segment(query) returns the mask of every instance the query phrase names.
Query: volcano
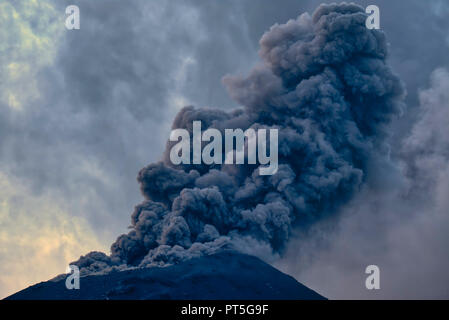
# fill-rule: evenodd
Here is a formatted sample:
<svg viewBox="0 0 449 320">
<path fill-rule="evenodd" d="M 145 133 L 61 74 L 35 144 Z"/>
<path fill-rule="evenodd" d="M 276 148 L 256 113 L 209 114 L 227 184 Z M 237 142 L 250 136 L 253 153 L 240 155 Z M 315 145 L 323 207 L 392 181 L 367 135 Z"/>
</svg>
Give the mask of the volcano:
<svg viewBox="0 0 449 320">
<path fill-rule="evenodd" d="M 117 271 L 106 274 L 85 276 L 80 278 L 80 290 L 68 290 L 65 285 L 65 277 L 60 277 L 31 286 L 6 298 L 6 300 L 147 300 L 157 299 L 172 300 L 288 300 L 324 300 L 325 298 L 297 281 L 292 277 L 281 272 L 258 258 L 233 251 L 225 251 L 215 254 L 191 259 L 182 263 L 166 267 L 136 268 L 123 271 Z"/>
</svg>

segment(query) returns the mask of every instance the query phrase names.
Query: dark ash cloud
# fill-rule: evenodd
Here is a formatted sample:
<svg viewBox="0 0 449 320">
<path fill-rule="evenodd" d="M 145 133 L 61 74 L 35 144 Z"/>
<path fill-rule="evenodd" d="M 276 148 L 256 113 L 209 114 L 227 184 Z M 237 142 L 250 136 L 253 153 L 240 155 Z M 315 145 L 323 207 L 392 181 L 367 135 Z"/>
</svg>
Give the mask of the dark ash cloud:
<svg viewBox="0 0 449 320">
<path fill-rule="evenodd" d="M 400 157 L 389 167 L 382 164 L 375 166 L 372 170 L 376 175 L 375 179 L 370 179 L 352 201 L 343 206 L 341 216 L 333 221 L 321 221 L 310 230 L 297 235 L 295 239 L 289 243 L 286 255 L 276 264 L 280 269 L 293 275 L 301 282 L 321 292 L 325 292 L 327 297 L 341 299 L 447 299 L 449 295 L 447 284 L 449 280 L 447 272 L 449 265 L 448 245 L 449 219 L 448 211 L 449 177 L 449 146 L 447 137 L 449 118 L 449 73 L 445 68 L 439 68 L 433 72 L 429 88 L 420 91 L 419 121 L 414 124 L 404 140 L 400 152 Z M 366 277 L 364 271 L 367 265 L 376 264 L 380 267 L 380 290 L 367 291 L 364 284 Z"/>
<path fill-rule="evenodd" d="M 387 46 L 384 34 L 377 30 L 368 30 L 365 26 L 366 15 L 363 8 L 353 4 L 321 5 L 312 16 L 304 14 L 281 25 L 274 25 L 260 40 L 262 62 L 251 71 L 248 77 L 225 77 L 224 82 L 232 97 L 244 107 L 230 112 L 211 109 L 184 108 L 176 117 L 172 128 L 185 128 L 191 132 L 192 120 L 202 120 L 203 129 L 216 128 L 222 131 L 226 128 L 279 128 L 279 171 L 272 176 L 258 176 L 258 167 L 229 165 L 210 167 L 199 165 L 173 166 L 165 155 L 161 162 L 151 164 L 140 171 L 138 178 L 145 201 L 136 207 L 132 217 L 131 232 L 119 237 L 112 246 L 110 257 L 100 256 L 100 262 L 109 265 L 144 266 L 174 263 L 188 257 L 213 251 L 225 246 L 244 251 L 251 247 L 243 244 L 256 243 L 268 254 L 282 254 L 294 228 L 309 225 L 333 214 L 363 185 L 371 158 L 384 158 L 386 126 L 401 111 L 404 94 L 403 85 L 387 64 Z M 85 272 L 96 271 L 98 252 L 81 258 Z M 166 155 L 171 145 L 167 144 Z"/>
</svg>

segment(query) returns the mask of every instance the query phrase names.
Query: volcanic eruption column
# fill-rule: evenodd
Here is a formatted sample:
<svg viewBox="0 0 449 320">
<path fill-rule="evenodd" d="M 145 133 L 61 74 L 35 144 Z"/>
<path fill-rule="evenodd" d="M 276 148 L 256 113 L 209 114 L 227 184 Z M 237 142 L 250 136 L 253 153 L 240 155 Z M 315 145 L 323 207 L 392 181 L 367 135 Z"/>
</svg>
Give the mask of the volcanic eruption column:
<svg viewBox="0 0 449 320">
<path fill-rule="evenodd" d="M 228 248 L 256 254 L 261 250 L 275 254 L 281 254 L 295 227 L 308 225 L 333 213 L 357 191 L 365 180 L 370 159 L 383 155 L 388 122 L 402 109 L 404 93 L 403 84 L 386 63 L 387 45 L 383 32 L 379 30 L 368 30 L 365 25 L 366 15 L 362 7 L 352 4 L 320 5 L 311 17 L 307 12 L 285 24 L 272 26 L 260 39 L 260 54 L 262 61 L 244 78 L 226 76 L 223 81 L 231 95 L 243 108 L 227 112 L 220 110 L 185 107 L 176 116 L 172 128 L 185 128 L 192 134 L 192 121 L 201 121 L 203 129 L 215 128 L 223 132 L 227 128 L 279 129 L 279 170 L 272 176 L 260 176 L 256 165 L 173 165 L 169 157 L 171 142 L 167 143 L 167 148 L 160 162 L 148 165 L 139 172 L 138 178 L 145 201 L 136 206 L 131 218 L 131 231 L 122 235 L 112 244 L 110 256 L 99 252 L 91 252 L 74 263 L 80 267 L 82 274 L 104 271 L 116 267 L 165 265 Z"/>
</svg>

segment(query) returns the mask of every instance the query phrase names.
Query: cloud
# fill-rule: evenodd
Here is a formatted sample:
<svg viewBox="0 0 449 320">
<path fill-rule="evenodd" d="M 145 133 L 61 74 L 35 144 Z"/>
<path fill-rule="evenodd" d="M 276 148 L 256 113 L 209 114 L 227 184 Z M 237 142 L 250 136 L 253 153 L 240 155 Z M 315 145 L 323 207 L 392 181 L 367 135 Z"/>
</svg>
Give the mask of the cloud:
<svg viewBox="0 0 449 320">
<path fill-rule="evenodd" d="M 411 133 L 405 140 L 401 152 L 402 157 L 406 163 L 407 175 L 413 182 L 413 192 L 418 194 L 427 194 L 430 188 L 435 185 L 445 185 L 439 180 L 445 178 L 441 173 L 449 170 L 449 142 L 447 139 L 447 121 L 449 118 L 449 108 L 448 104 L 449 100 L 449 74 L 446 69 L 441 68 L 434 71 L 431 76 L 431 85 L 429 89 L 419 92 L 420 102 L 419 119 L 412 128 Z"/>
<path fill-rule="evenodd" d="M 38 197 L 31 196 L 27 186 L 21 181 L 0 172 L 0 239 L 0 296 L 4 297 L 32 283 L 38 282 L 44 279 L 48 279 L 57 274 L 64 273 L 68 263 L 86 250 L 94 248 L 104 250 L 96 235 L 84 219 L 71 216 L 63 202 L 56 202 L 52 195 L 42 195 Z"/>
<path fill-rule="evenodd" d="M 379 166 L 375 171 L 378 176 L 375 181 L 369 182 L 362 192 L 352 201 L 342 209 L 341 218 L 336 221 L 325 221 L 317 225 L 312 231 L 300 234 L 296 240 L 291 242 L 285 258 L 277 263 L 278 267 L 330 298 L 349 299 L 447 299 L 449 295 L 447 270 L 449 266 L 449 258 L 447 254 L 449 225 L 449 203 L 447 198 L 449 182 L 449 159 L 447 133 L 447 124 L 449 120 L 449 72 L 441 67 L 432 73 L 430 87 L 420 92 L 419 120 L 415 123 L 405 139 L 397 165 L 389 170 Z M 381 288 L 378 292 L 365 290 L 365 267 L 372 264 L 379 265 L 381 273 Z"/>
<path fill-rule="evenodd" d="M 1 170 L 21 179 L 26 179 L 32 193 L 36 195 L 49 191 L 59 192 L 70 205 L 71 215 L 84 217 L 93 228 L 103 233 L 103 240 L 126 229 L 126 219 L 124 214 L 132 204 L 141 200 L 135 181 L 136 171 L 149 161 L 157 159 L 157 150 L 162 150 L 164 144 L 160 137 L 169 131 L 169 122 L 165 120 L 171 112 L 177 112 L 178 104 L 187 100 L 176 87 L 185 82 L 182 67 L 188 68 L 193 60 L 186 57 L 201 38 L 195 10 L 186 6 L 173 6 L 168 3 L 159 4 L 137 1 L 130 3 L 103 1 L 78 1 L 82 17 L 82 30 L 66 31 L 64 23 L 65 3 L 60 1 L 48 2 L 26 1 L 13 3 L 8 1 L 2 5 L 10 9 L 1 12 L 9 17 L 5 21 L 5 41 L 1 43 L 9 55 L 2 55 L 1 66 L 5 78 L 1 90 L 9 92 L 14 89 L 24 98 L 28 92 L 30 97 L 20 102 L 22 113 L 14 112 L 7 99 L 0 102 L 1 113 L 0 132 L 2 139 L 0 146 Z M 108 229 L 103 228 L 105 218 L 111 223 Z M 11 73 L 21 75 L 15 80 L 10 77 Z M 17 30 L 18 37 L 6 37 Z M 24 29 L 25 35 L 19 33 Z"/>
<path fill-rule="evenodd" d="M 0 22 L 0 37 L 1 41 L 0 48 L 0 70 L 1 78 L 0 101 L 11 109 L 21 110 L 26 104 L 39 96 L 37 77 L 38 72 L 44 67 L 52 64 L 57 50 L 58 42 L 61 36 L 62 29 L 58 29 L 58 25 L 62 21 L 50 1 L 7 1 L 0 4 L 1 17 Z"/>
</svg>

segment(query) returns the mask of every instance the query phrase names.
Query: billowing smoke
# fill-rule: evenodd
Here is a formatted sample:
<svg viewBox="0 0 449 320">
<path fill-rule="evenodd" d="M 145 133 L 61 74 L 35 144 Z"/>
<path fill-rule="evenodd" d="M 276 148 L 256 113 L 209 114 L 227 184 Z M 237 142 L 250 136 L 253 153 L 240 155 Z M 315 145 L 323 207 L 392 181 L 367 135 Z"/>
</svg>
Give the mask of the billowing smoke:
<svg viewBox="0 0 449 320">
<path fill-rule="evenodd" d="M 419 91 L 419 114 L 410 131 L 401 142 L 401 146 L 392 157 L 390 168 L 383 164 L 374 169 L 376 179 L 368 178 L 361 191 L 342 207 L 337 220 L 331 222 L 322 220 L 307 230 L 306 234 L 291 240 L 283 257 L 275 262 L 275 266 L 331 299 L 448 299 L 449 267 L 448 249 L 449 245 L 449 129 L 449 71 L 445 68 L 438 68 L 431 75 L 429 87 Z M 366 290 L 365 283 L 366 278 L 365 267 L 372 264 L 379 266 L 381 273 L 381 290 Z"/>
<path fill-rule="evenodd" d="M 366 177 L 370 159 L 385 152 L 386 125 L 401 109 L 404 90 L 401 82 L 386 63 L 387 45 L 384 34 L 378 30 L 368 30 L 365 25 L 366 15 L 360 6 L 345 3 L 320 6 L 312 16 L 304 14 L 281 25 L 275 24 L 260 40 L 260 56 L 262 60 L 247 77 L 225 77 L 224 82 L 232 97 L 242 105 L 241 109 L 228 112 L 217 110 L 186 107 L 179 112 L 174 121 L 172 129 L 185 128 L 191 133 L 193 120 L 202 121 L 202 129 L 215 128 L 222 132 L 226 129 L 279 129 L 279 168 L 276 174 L 269 176 L 260 176 L 256 165 L 173 165 L 169 158 L 170 142 L 160 162 L 151 164 L 141 170 L 137 178 L 146 201 L 136 206 L 131 218 L 131 232 L 120 236 L 112 245 L 110 256 L 97 252 L 90 253 L 76 262 L 84 272 L 100 271 L 113 266 L 147 266 L 172 264 L 195 256 L 212 253 L 223 248 L 230 248 L 257 255 L 282 253 L 295 228 L 307 226 L 323 218 L 337 213 L 339 206 L 347 201 L 362 185 Z"/>
</svg>

